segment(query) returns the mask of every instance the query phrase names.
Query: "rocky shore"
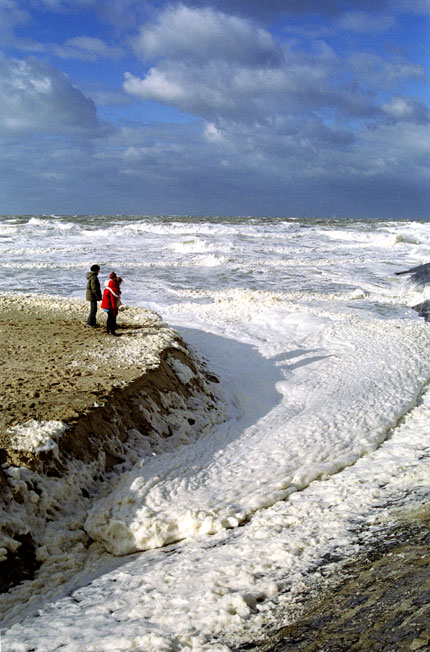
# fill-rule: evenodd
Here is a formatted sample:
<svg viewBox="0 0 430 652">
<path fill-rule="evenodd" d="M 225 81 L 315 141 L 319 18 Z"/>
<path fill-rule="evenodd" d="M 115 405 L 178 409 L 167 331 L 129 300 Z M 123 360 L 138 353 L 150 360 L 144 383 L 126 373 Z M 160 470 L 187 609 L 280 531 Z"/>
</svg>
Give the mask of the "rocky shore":
<svg viewBox="0 0 430 652">
<path fill-rule="evenodd" d="M 319 596 L 303 602 L 301 614 L 292 619 L 292 623 L 273 631 L 261 640 L 235 648 L 234 652 L 322 652 L 430 652 L 430 508 L 426 505 L 411 511 L 400 510 L 396 521 L 379 529 L 370 541 L 361 542 L 356 556 L 338 565 L 336 576 L 332 576 L 325 587 L 323 582 Z M 319 569 L 322 577 L 333 560 L 325 559 Z"/>
<path fill-rule="evenodd" d="M 3 351 L 1 363 L 2 409 L 0 421 L 0 592 L 9 591 L 20 582 L 32 579 L 36 571 L 55 558 L 66 554 L 69 546 L 89 547 L 91 542 L 83 527 L 88 508 L 96 495 L 102 490 L 108 474 L 120 473 L 141 457 L 191 443 L 210 425 L 224 418 L 216 399 L 217 381 L 175 331 L 167 327 L 156 313 L 140 309 L 123 307 L 118 317 L 119 337 L 108 336 L 105 331 L 105 314 L 98 313 L 100 328 L 95 329 L 84 326 L 89 306 L 86 302 L 31 295 L 1 294 L 0 299 L 0 328 Z"/>
</svg>

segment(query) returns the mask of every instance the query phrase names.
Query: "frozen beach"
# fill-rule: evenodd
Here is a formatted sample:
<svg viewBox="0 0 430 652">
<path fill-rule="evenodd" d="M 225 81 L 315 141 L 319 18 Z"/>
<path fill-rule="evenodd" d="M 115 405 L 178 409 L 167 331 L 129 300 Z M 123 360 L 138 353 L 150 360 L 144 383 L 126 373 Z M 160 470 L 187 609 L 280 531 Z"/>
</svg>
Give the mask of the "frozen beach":
<svg viewBox="0 0 430 652">
<path fill-rule="evenodd" d="M 123 303 L 154 311 L 183 338 L 216 379 L 217 418 L 207 418 L 188 440 L 176 408 L 169 410 L 171 430 L 183 433 L 173 447 L 145 450 L 139 437 L 131 438 L 127 462 L 108 471 L 103 486 L 76 516 L 75 540 L 57 541 L 38 553 L 44 563 L 35 575 L 1 596 L 3 650 L 146 650 L 233 650 L 249 641 L 261 641 L 301 616 L 309 603 L 329 589 L 372 540 L 381 539 L 396 523 L 428 505 L 430 393 L 430 326 L 411 307 L 430 298 L 426 285 L 394 273 L 430 260 L 430 224 L 426 222 L 293 219 L 15 216 L 1 219 L 0 291 L 41 294 L 79 300 L 83 295 L 86 269 L 96 261 L 106 276 L 113 269 L 124 278 Z M 179 385 L 190 383 L 189 370 L 178 362 L 175 367 Z M 28 472 L 15 472 L 16 484 L 35 482 Z"/>
</svg>

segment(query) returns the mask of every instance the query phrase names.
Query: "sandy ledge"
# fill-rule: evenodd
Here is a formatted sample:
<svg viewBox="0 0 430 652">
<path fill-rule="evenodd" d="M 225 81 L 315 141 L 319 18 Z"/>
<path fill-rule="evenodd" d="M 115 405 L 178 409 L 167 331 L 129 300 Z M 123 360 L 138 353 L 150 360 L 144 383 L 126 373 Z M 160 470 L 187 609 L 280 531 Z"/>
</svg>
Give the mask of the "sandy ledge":
<svg viewBox="0 0 430 652">
<path fill-rule="evenodd" d="M 105 313 L 98 312 L 99 329 L 85 327 L 88 310 L 88 302 L 35 295 L 0 294 L 0 333 L 3 349 L 1 361 L 2 409 L 0 420 L 0 591 L 7 591 L 21 581 L 31 579 L 47 558 L 67 552 L 68 539 L 76 541 L 76 531 L 82 532 L 83 545 L 90 545 L 82 526 L 88 509 L 110 469 L 122 468 L 134 463 L 142 452 L 169 450 L 194 442 L 207 427 L 225 419 L 216 396 L 217 381 L 175 331 L 166 326 L 155 312 L 123 306 L 118 317 L 119 337 L 108 336 L 105 331 Z M 56 522 L 61 520 L 61 529 L 67 528 L 60 541 Z"/>
<path fill-rule="evenodd" d="M 105 313 L 98 312 L 100 328 L 95 329 L 84 327 L 89 304 L 33 295 L 0 295 L 0 334 L 3 352 L 1 363 L 2 393 L 2 411 L 0 417 L 0 442 L 2 461 L 26 463 L 35 467 L 35 454 L 26 457 L 24 450 L 19 451 L 12 443 L 10 428 L 34 419 L 41 421 L 63 421 L 73 428 L 76 419 L 93 412 L 100 406 L 105 407 L 112 392 L 130 385 L 152 370 L 157 370 L 165 389 L 169 389 L 169 374 L 159 366 L 170 350 L 176 358 L 187 358 L 188 351 L 177 333 L 167 327 L 156 313 L 134 308 L 123 308 L 118 319 L 120 336 L 115 338 L 105 333 Z M 170 389 L 174 389 L 170 380 Z"/>
</svg>

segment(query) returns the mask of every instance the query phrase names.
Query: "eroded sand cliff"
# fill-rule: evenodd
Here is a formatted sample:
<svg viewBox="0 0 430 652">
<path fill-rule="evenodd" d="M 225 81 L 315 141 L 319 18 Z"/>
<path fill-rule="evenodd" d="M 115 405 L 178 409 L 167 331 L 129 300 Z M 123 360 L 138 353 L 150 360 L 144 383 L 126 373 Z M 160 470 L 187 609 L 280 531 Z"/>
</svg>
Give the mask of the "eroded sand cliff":
<svg viewBox="0 0 430 652">
<path fill-rule="evenodd" d="M 8 590 L 19 582 L 32 577 L 39 567 L 78 544 L 87 548 L 91 543 L 83 528 L 87 512 L 94 498 L 103 488 L 109 475 L 113 477 L 146 455 L 192 443 L 211 425 L 225 417 L 216 396 L 217 381 L 175 331 L 167 327 L 156 313 L 140 309 L 123 307 L 118 317 L 119 338 L 106 335 L 104 313 L 98 313 L 100 329 L 84 327 L 89 305 L 85 302 L 30 295 L 2 294 L 0 298 L 0 324 L 3 353 L 1 362 L 2 408 L 0 419 L 0 514 L 1 533 L 0 548 L 0 590 Z"/>
</svg>

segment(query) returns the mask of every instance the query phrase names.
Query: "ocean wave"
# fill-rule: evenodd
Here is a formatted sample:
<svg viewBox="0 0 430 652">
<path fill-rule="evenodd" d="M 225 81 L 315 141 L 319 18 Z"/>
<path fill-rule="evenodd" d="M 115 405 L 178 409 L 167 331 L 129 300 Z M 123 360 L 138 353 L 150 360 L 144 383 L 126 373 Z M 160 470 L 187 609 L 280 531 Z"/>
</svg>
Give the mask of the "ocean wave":
<svg viewBox="0 0 430 652">
<path fill-rule="evenodd" d="M 0 223 L 0 236 L 12 236 L 17 234 L 19 229 L 19 227 L 18 226 L 6 225 L 1 225 Z"/>
<path fill-rule="evenodd" d="M 169 249 L 180 254 L 189 253 L 201 253 L 215 250 L 215 246 L 211 244 L 204 240 L 197 238 L 192 238 L 188 239 L 174 242 L 168 245 Z"/>
</svg>

